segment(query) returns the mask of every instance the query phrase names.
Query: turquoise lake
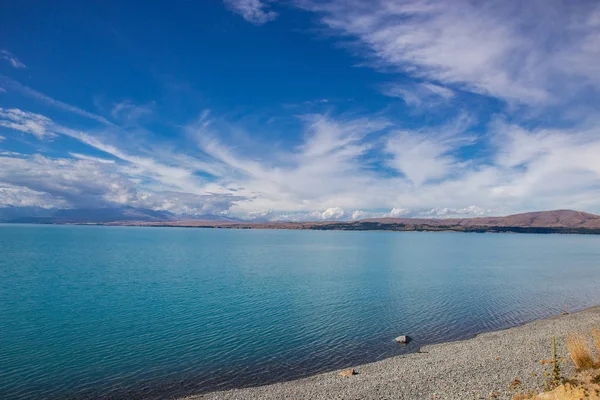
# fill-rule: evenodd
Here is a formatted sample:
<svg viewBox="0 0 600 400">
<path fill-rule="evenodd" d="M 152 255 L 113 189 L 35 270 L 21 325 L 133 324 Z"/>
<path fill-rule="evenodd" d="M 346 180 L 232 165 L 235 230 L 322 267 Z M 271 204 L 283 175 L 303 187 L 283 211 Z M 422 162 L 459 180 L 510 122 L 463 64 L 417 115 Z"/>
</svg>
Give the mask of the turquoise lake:
<svg viewBox="0 0 600 400">
<path fill-rule="evenodd" d="M 347 367 L 417 350 L 421 345 L 470 337 L 478 333 L 513 326 L 532 320 L 600 304 L 600 236 L 558 235 L 248 230 L 74 226 L 0 225 L 0 399 L 161 399 L 225 388 L 261 384 Z M 408 333 L 414 340 L 407 346 L 397 345 L 392 339 Z"/>
</svg>

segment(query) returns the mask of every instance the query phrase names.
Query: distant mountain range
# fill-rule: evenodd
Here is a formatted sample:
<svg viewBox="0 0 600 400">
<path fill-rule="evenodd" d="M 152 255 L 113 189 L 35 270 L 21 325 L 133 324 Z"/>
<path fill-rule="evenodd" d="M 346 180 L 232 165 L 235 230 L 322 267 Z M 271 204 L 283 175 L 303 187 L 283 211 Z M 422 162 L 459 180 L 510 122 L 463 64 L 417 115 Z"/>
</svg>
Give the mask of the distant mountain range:
<svg viewBox="0 0 600 400">
<path fill-rule="evenodd" d="M 212 221 L 241 221 L 238 219 L 215 215 L 176 215 L 167 211 L 159 211 L 142 208 L 129 207 L 107 208 L 81 209 L 47 209 L 36 207 L 6 207 L 0 209 L 0 222 L 9 223 L 28 223 L 61 224 L 106 223 L 122 221 L 131 222 L 161 222 L 174 221 L 178 219 Z"/>
<path fill-rule="evenodd" d="M 242 229 L 290 229 L 313 230 L 377 230 L 400 231 L 441 231 L 486 232 L 551 233 L 567 233 L 600 234 L 600 216 L 571 210 L 561 210 L 532 212 L 499 217 L 458 218 L 444 219 L 406 218 L 379 218 L 345 222 L 333 221 L 307 222 L 281 222 L 247 221 L 216 215 L 176 215 L 170 212 L 130 207 L 89 209 L 55 210 L 27 207 L 0 208 L 0 222 L 17 223 L 76 224 L 96 224 L 134 226 L 164 226 Z"/>
<path fill-rule="evenodd" d="M 415 231 L 449 231 L 472 232 L 504 232 L 527 233 L 561 233 L 600 234 L 600 216 L 571 210 L 556 210 L 552 211 L 531 212 L 500 217 L 494 217 L 439 219 L 407 218 L 382 218 L 345 222 L 267 222 L 223 221 L 181 220 L 161 222 L 119 222 L 113 223 L 119 225 L 168 226 L 208 228 L 249 229 L 290 229 L 313 230 L 358 230 Z"/>
</svg>

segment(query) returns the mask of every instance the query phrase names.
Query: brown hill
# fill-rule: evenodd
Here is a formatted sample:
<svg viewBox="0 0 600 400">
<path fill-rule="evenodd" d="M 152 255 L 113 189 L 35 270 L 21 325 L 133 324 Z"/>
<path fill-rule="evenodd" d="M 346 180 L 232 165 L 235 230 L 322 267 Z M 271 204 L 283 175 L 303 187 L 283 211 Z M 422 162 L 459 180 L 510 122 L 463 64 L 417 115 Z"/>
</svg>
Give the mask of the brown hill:
<svg viewBox="0 0 600 400">
<path fill-rule="evenodd" d="M 440 219 L 404 218 L 386 218 L 368 219 L 362 221 L 389 224 L 421 225 L 438 226 L 488 227 L 490 226 L 501 227 L 520 227 L 524 228 L 528 227 L 545 228 L 575 228 L 600 229 L 600 216 L 583 212 L 571 210 L 554 210 L 552 211 L 543 211 L 523 213 L 501 217 L 491 217 Z"/>
</svg>

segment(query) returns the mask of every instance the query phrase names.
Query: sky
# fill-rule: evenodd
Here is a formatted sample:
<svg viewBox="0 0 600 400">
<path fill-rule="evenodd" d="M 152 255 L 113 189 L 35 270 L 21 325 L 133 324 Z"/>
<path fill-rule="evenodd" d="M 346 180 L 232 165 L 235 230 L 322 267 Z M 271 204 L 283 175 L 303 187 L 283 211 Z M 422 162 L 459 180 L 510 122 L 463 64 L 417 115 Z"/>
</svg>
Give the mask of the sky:
<svg viewBox="0 0 600 400">
<path fill-rule="evenodd" d="M 600 214 L 600 2 L 545 0 L 518 1 L 426 0 L 255 0 L 85 1 L 44 2 L 24 0 L 3 2 L 0 17 L 0 207 L 38 207 L 48 209 L 80 209 L 128 206 L 168 211 L 183 216 L 211 215 L 274 220 L 348 220 L 372 217 L 442 217 L 500 215 L 537 210 L 574 209 Z"/>
</svg>

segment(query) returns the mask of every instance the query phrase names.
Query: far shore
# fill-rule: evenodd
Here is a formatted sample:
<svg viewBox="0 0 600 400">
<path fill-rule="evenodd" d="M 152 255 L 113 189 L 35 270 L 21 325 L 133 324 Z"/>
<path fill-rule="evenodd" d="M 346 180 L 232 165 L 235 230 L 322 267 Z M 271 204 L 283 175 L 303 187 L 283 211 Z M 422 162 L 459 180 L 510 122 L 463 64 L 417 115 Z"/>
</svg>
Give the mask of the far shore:
<svg viewBox="0 0 600 400">
<path fill-rule="evenodd" d="M 550 368 L 539 361 L 551 358 L 551 337 L 556 336 L 559 357 L 568 358 L 565 341 L 568 334 L 589 331 L 595 327 L 600 329 L 600 305 L 570 314 L 560 315 L 503 330 L 481 334 L 467 340 L 424 346 L 419 352 L 395 357 L 373 363 L 356 366 L 349 365 L 357 374 L 350 376 L 339 376 L 341 370 L 317 375 L 306 378 L 263 386 L 230 390 L 186 397 L 185 400 L 249 399 L 392 399 L 512 399 L 515 394 L 542 391 L 545 385 L 544 372 Z M 560 363 L 564 376 L 570 376 L 575 370 L 570 360 Z"/>
<path fill-rule="evenodd" d="M 510 233 L 533 234 L 564 234 L 587 235 L 600 235 L 600 228 L 592 228 L 557 226 L 507 226 L 485 225 L 473 225 L 469 226 L 449 224 L 413 224 L 401 223 L 360 221 L 352 222 L 274 222 L 270 223 L 238 222 L 188 221 L 158 222 L 146 222 L 124 221 L 122 222 L 98 223 L 76 223 L 75 225 L 129 226 L 167 228 L 169 227 L 190 228 L 219 229 L 248 230 L 300 230 L 323 231 L 374 231 L 397 232 L 451 232 L 474 233 Z"/>
<path fill-rule="evenodd" d="M 600 235 L 600 216 L 572 210 L 539 211 L 495 217 L 445 218 L 391 217 L 371 218 L 356 220 L 327 220 L 298 222 L 245 220 L 220 216 L 203 216 L 207 218 L 180 219 L 174 214 L 164 213 L 157 215 L 157 211 L 126 208 L 119 210 L 88 210 L 84 213 L 79 210 L 70 213 L 68 209 L 46 217 L 23 217 L 7 221 L 15 223 L 64 224 L 87 225 L 131 226 L 237 229 L 274 229 L 299 230 L 385 231 L 444 231 L 486 233 L 583 234 Z"/>
</svg>

